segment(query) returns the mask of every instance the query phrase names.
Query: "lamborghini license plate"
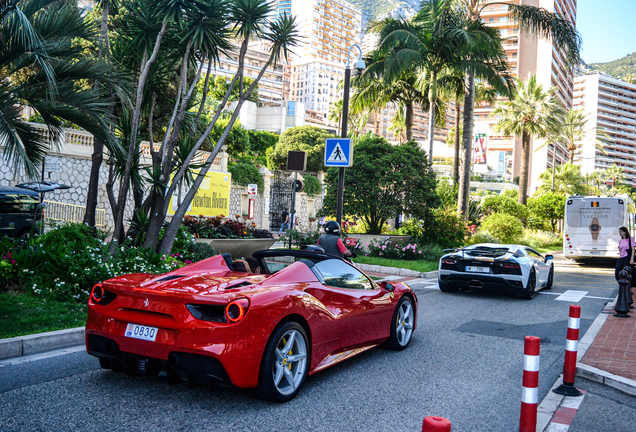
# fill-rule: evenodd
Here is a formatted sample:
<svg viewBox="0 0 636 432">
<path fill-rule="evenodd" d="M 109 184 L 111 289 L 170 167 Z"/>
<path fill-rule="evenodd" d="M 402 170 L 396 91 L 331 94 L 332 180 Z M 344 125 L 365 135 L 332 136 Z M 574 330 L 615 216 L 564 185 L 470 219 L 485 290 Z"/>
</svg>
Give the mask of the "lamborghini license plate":
<svg viewBox="0 0 636 432">
<path fill-rule="evenodd" d="M 150 341 L 155 341 L 157 334 L 158 328 L 128 323 L 125 333 L 125 336 L 128 337 Z"/>
<path fill-rule="evenodd" d="M 467 272 L 484 273 L 489 273 L 489 268 L 487 267 L 483 267 L 467 266 L 466 269 Z"/>
</svg>

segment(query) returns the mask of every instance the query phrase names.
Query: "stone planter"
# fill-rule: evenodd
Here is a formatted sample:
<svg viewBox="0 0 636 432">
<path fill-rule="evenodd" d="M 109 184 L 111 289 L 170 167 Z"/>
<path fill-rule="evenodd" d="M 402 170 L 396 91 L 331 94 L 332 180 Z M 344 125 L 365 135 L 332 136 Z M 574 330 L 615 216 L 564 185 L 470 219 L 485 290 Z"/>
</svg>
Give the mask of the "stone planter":
<svg viewBox="0 0 636 432">
<path fill-rule="evenodd" d="M 251 257 L 255 251 L 269 249 L 276 241 L 276 239 L 225 239 L 214 239 L 196 238 L 195 242 L 211 244 L 219 254 L 224 253 L 230 253 L 234 259 Z"/>
<path fill-rule="evenodd" d="M 368 249 L 366 245 L 373 241 L 377 242 L 387 237 L 389 237 L 390 244 L 395 244 L 402 241 L 406 241 L 407 242 L 411 240 L 412 236 L 404 235 L 393 235 L 371 234 L 357 234 L 353 233 L 355 234 L 350 234 L 346 237 L 357 239 L 357 243 L 361 245 L 363 251 L 368 252 Z"/>
</svg>

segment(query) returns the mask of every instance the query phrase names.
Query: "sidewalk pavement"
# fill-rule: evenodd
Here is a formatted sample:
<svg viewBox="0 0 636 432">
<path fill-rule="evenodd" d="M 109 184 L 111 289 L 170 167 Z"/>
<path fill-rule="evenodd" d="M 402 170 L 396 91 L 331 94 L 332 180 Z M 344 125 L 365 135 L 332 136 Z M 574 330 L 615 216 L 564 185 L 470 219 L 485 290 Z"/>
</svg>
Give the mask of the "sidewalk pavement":
<svg viewBox="0 0 636 432">
<path fill-rule="evenodd" d="M 636 397 L 636 309 L 631 309 L 629 318 L 620 318 L 613 315 L 616 299 L 612 302 L 608 303 L 593 325 L 597 327 L 596 331 L 590 344 L 586 351 L 582 353 L 577 366 L 577 375 L 615 388 Z"/>
</svg>

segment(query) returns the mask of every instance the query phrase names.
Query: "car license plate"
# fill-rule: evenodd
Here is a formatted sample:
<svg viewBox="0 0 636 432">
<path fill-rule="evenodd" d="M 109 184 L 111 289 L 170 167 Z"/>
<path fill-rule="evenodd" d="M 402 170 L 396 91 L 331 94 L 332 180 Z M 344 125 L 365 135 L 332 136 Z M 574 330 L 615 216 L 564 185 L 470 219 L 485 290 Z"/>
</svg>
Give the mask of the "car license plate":
<svg viewBox="0 0 636 432">
<path fill-rule="evenodd" d="M 128 323 L 124 336 L 128 337 L 135 338 L 154 342 L 157 336 L 158 328 Z"/>
<path fill-rule="evenodd" d="M 467 266 L 466 269 L 467 272 L 485 273 L 489 273 L 489 268 L 487 267 L 483 267 Z"/>
</svg>

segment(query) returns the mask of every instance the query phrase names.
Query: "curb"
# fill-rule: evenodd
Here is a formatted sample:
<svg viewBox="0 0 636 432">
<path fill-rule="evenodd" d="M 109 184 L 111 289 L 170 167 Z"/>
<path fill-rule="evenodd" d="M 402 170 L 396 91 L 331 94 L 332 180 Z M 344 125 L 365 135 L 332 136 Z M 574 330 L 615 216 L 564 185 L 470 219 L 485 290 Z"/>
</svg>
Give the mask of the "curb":
<svg viewBox="0 0 636 432">
<path fill-rule="evenodd" d="M 437 278 L 438 274 L 438 271 L 424 272 L 420 272 L 408 269 L 399 268 L 395 267 L 388 267 L 376 265 L 362 264 L 358 263 L 354 263 L 354 266 L 360 270 L 365 271 L 377 273 L 394 275 L 408 277 L 420 278 L 424 278 L 428 279 Z"/>
<path fill-rule="evenodd" d="M 630 395 L 636 396 L 636 381 L 616 375 L 606 371 L 581 363 L 580 361 L 607 319 L 609 315 L 605 310 L 616 302 L 616 299 L 606 305 L 605 309 L 595 320 L 579 343 L 579 349 L 577 357 L 576 375 L 581 377 L 616 389 Z"/>
<path fill-rule="evenodd" d="M 54 331 L 22 336 L 12 338 L 0 339 L 0 360 L 42 353 L 43 352 L 85 344 L 85 327 L 78 327 L 76 328 Z"/>
</svg>

